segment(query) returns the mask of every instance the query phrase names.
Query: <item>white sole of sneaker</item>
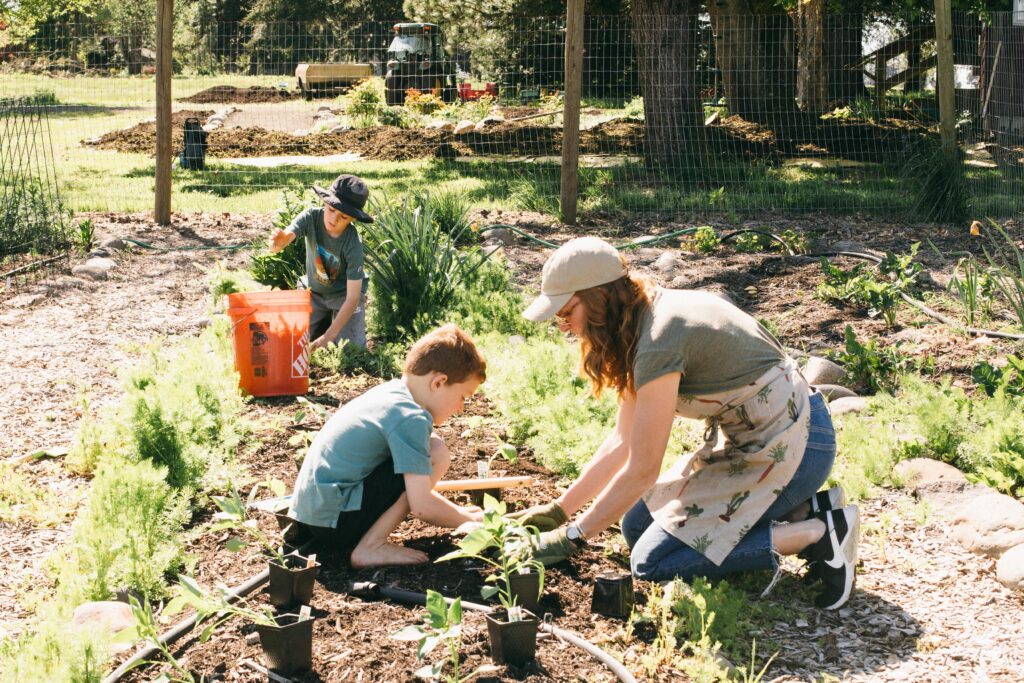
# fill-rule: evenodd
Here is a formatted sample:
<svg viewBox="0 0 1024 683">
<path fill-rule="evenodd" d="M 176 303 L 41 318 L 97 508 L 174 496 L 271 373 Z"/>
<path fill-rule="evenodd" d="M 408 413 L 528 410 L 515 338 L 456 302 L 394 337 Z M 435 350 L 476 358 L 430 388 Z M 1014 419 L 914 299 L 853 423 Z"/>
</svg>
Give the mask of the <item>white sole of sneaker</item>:
<svg viewBox="0 0 1024 683">
<path fill-rule="evenodd" d="M 846 519 L 849 531 L 843 543 L 840 547 L 843 561 L 850 570 L 846 572 L 843 594 L 831 605 L 823 608 L 827 610 L 833 610 L 843 606 L 849 599 L 855 583 L 860 531 L 859 509 L 855 506 L 850 506 L 842 509 L 842 513 Z M 835 530 L 831 527 L 830 534 L 835 534 Z"/>
</svg>

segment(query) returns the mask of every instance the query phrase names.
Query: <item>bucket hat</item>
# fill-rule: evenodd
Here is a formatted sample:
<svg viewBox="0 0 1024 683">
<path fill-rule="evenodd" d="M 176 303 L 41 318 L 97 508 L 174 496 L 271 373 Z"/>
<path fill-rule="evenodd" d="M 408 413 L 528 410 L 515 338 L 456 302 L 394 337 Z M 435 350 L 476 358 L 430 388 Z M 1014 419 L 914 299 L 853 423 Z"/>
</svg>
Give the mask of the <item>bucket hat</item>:
<svg viewBox="0 0 1024 683">
<path fill-rule="evenodd" d="M 560 247 L 545 262 L 543 269 L 541 293 L 523 313 L 527 319 L 539 322 L 554 316 L 569 300 L 575 292 L 615 281 L 627 274 L 618 251 L 610 244 L 596 237 L 584 237 L 571 240 Z"/>
<path fill-rule="evenodd" d="M 349 174 L 343 174 L 338 176 L 329 189 L 313 186 L 314 192 L 326 203 L 357 221 L 367 223 L 372 223 L 374 219 L 368 214 L 363 211 L 369 195 L 369 190 L 364 181 L 357 176 Z"/>
</svg>

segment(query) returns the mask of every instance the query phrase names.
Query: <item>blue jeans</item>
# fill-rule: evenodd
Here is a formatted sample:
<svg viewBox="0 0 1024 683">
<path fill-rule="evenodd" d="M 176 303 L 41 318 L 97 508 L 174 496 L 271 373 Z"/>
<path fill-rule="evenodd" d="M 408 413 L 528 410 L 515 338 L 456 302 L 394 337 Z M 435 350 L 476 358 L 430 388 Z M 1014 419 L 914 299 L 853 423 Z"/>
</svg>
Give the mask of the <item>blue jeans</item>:
<svg viewBox="0 0 1024 683">
<path fill-rule="evenodd" d="M 785 486 L 776 500 L 719 566 L 664 530 L 655 522 L 642 499 L 626 513 L 621 522 L 622 533 L 631 548 L 631 570 L 637 578 L 658 581 L 669 580 L 678 577 L 688 581 L 698 576 L 714 578 L 737 572 L 755 570 L 776 570 L 778 561 L 772 547 L 771 528 L 774 523 L 813 496 L 826 481 L 834 463 L 836 451 L 835 434 L 830 415 L 821 394 L 815 393 L 810 396 L 811 418 L 809 439 L 801 462 L 791 481 Z"/>
</svg>

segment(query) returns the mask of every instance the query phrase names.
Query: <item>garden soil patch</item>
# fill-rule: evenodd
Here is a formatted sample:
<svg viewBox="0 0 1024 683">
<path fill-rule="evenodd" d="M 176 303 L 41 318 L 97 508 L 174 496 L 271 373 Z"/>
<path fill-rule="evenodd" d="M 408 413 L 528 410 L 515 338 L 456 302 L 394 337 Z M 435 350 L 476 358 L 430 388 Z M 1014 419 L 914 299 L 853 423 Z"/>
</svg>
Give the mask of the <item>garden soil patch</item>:
<svg viewBox="0 0 1024 683">
<path fill-rule="evenodd" d="M 756 634 L 759 654 L 779 652 L 765 679 L 791 682 L 824 676 L 863 681 L 1017 681 L 1024 664 L 1024 599 L 996 583 L 991 559 L 978 558 L 950 542 L 948 526 L 934 515 L 915 523 L 912 502 L 902 491 L 888 491 L 864 504 L 860 575 L 851 602 L 835 614 L 816 610 L 796 574 L 788 571 L 765 603 L 782 615 Z M 244 266 L 248 253 L 216 251 L 161 252 L 137 250 L 119 255 L 110 280 L 89 282 L 67 276 L 26 288 L 0 303 L 0 367 L 11 380 L 0 389 L 0 450 L 5 459 L 40 448 L 69 444 L 81 417 L 79 386 L 89 389 L 91 413 L 121 396 L 112 368 L 129 362 L 135 353 L 125 343 L 143 343 L 155 336 L 194 336 L 209 317 L 205 270 L 220 260 L 230 267 Z M 972 340 L 901 308 L 898 327 L 890 330 L 860 311 L 824 304 L 811 296 L 822 276 L 814 259 L 722 251 L 702 256 L 670 244 L 626 253 L 632 265 L 665 285 L 701 287 L 727 292 L 743 308 L 775 325 L 788 348 L 820 352 L 837 347 L 846 323 L 889 344 L 913 337 L 905 346 L 932 354 L 940 373 L 967 384 L 970 362 L 988 353 L 1004 354 L 1014 346 L 996 340 L 971 348 Z M 296 681 L 415 681 L 415 645 L 392 640 L 390 634 L 421 620 L 422 609 L 388 602 L 369 602 L 346 593 L 352 580 L 422 591 L 431 588 L 478 603 L 483 574 L 465 561 L 355 572 L 340 553 L 327 551 L 312 601 L 315 615 L 313 670 Z M 589 614 L 593 577 L 602 570 L 626 568 L 622 537 L 605 532 L 583 555 L 549 571 L 542 606 L 557 626 L 577 633 L 619 657 L 642 681 L 688 681 L 687 676 L 662 663 L 645 659 L 655 631 L 642 625 L 628 636 L 623 622 Z M 31 615 L 18 601 L 27 586 L 45 586 L 44 557 L 67 538 L 74 507 L 89 483 L 64 471 L 57 460 L 42 460 L 18 468 L 35 483 L 61 491 L 68 515 L 53 528 L 37 528 L 27 522 L 0 523 L 0 543 L 7 570 L 0 582 L 0 624 L 14 634 L 31 625 Z M 91 218 L 104 236 L 131 236 L 164 246 L 205 246 L 244 243 L 268 234 L 270 218 L 214 214 L 174 217 L 173 227 L 158 227 L 141 215 L 93 214 Z M 293 423 L 299 406 L 290 398 L 252 400 L 246 414 L 259 428 L 238 455 L 256 482 L 274 476 L 292 486 L 302 449 L 288 443 L 300 430 L 314 434 L 321 424 L 306 411 L 305 423 Z M 859 240 L 872 249 L 908 250 L 910 243 L 927 235 L 944 252 L 981 247 L 965 230 L 813 217 L 796 221 L 766 217 L 756 225 L 822 231 L 824 246 L 836 239 Z M 252 627 L 233 619 L 204 644 L 190 634 L 175 646 L 175 653 L 195 672 L 220 681 L 265 681 L 246 661 L 263 662 L 259 647 L 244 641 Z M 484 395 L 477 395 L 462 414 L 438 430 L 454 452 L 448 479 L 475 475 L 475 459 L 493 454 L 505 428 Z M 485 681 L 610 681 L 612 676 L 593 659 L 568 645 L 547 637 L 538 644 L 538 661 L 522 668 L 500 666 L 477 679 Z M 222 581 L 235 586 L 265 565 L 252 549 L 232 554 L 223 548 L 228 536 L 200 533 L 212 510 L 198 516 L 187 550 L 196 560 L 196 577 L 207 586 Z M 563 484 L 523 450 L 516 464 L 496 460 L 493 467 L 538 478 L 536 488 L 510 490 L 505 498 L 515 507 L 552 498 Z M 332 410 L 380 380 L 364 376 L 343 377 L 316 373 L 309 397 Z M 515 280 L 535 289 L 547 250 L 523 242 L 504 249 Z M 451 534 L 412 521 L 402 525 L 394 537 L 437 558 L 454 547 Z M 513 214 L 481 211 L 480 222 L 507 222 L 558 243 L 580 232 Z M 482 617 L 466 614 L 463 670 L 490 663 Z M 617 221 L 588 227 L 616 242 L 684 227 L 670 222 L 624 224 Z M 938 294 L 956 260 L 921 251 L 938 284 L 926 290 Z M 680 265 L 663 271 L 653 265 L 669 249 Z M 638 582 L 641 596 L 657 599 L 659 586 Z M 152 680 L 155 669 L 132 672 L 127 681 Z M 770 577 L 751 577 L 751 601 Z M 1010 233 L 1021 238 L 1021 225 L 1009 224 Z M 269 529 L 275 524 L 267 514 L 259 521 Z"/>
<path fill-rule="evenodd" d="M 239 88 L 228 85 L 218 85 L 199 92 L 186 98 L 181 98 L 177 101 L 198 104 L 225 103 L 257 103 L 290 101 L 298 98 L 299 94 L 278 88 L 259 86 L 252 86 L 248 88 Z"/>
</svg>

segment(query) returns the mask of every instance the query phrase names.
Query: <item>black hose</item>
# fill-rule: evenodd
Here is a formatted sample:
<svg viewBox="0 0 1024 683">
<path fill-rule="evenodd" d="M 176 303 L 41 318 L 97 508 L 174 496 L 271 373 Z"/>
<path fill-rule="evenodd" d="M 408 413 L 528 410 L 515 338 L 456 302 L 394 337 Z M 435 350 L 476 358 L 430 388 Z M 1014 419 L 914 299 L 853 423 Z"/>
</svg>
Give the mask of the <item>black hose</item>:
<svg viewBox="0 0 1024 683">
<path fill-rule="evenodd" d="M 160 652 L 160 648 L 155 645 L 150 645 L 137 653 L 123 663 L 113 672 L 104 679 L 102 683 L 116 683 L 129 671 L 137 666 L 148 658 Z M 232 601 L 250 594 L 269 580 L 269 568 L 229 591 L 227 600 Z M 172 643 L 191 630 L 196 625 L 197 615 L 194 615 L 179 622 L 163 633 L 159 638 L 159 642 L 165 645 Z M 314 542 L 310 541 L 297 549 L 300 554 L 309 549 Z"/>
<path fill-rule="evenodd" d="M 637 683 L 636 679 L 628 669 L 610 655 L 577 634 L 554 626 L 543 621 L 539 626 L 540 630 L 582 649 L 610 669 L 622 683 Z M 388 586 L 381 586 L 372 582 L 358 582 L 352 584 L 349 594 L 358 597 L 382 597 L 408 604 L 425 605 L 427 598 L 426 594 Z M 461 601 L 462 608 L 487 614 L 495 612 L 493 607 L 477 603 Z M 451 604 L 455 599 L 444 597 L 446 603 Z"/>
</svg>

